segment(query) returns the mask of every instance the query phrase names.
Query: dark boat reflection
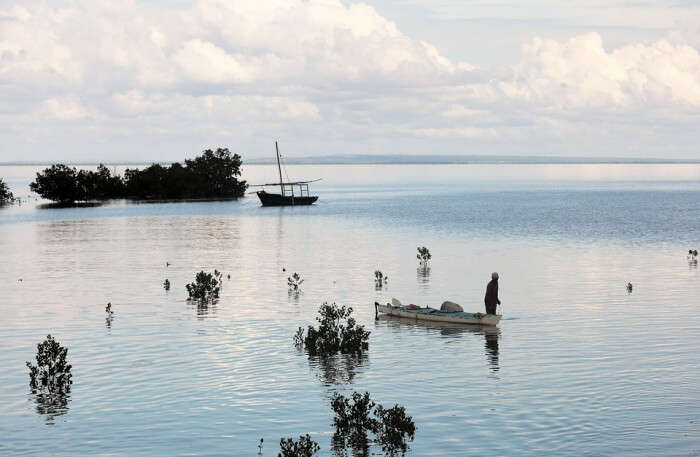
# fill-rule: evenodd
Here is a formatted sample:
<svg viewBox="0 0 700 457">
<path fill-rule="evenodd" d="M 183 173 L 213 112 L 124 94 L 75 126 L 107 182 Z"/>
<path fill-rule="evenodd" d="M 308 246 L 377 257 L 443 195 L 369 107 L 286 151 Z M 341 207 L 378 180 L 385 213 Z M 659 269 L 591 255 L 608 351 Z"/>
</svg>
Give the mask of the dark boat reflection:
<svg viewBox="0 0 700 457">
<path fill-rule="evenodd" d="M 376 327 L 384 327 L 396 330 L 403 328 L 424 328 L 427 333 L 438 334 L 442 337 L 453 338 L 459 338 L 470 334 L 484 337 L 484 342 L 485 354 L 490 368 L 493 373 L 499 371 L 499 345 L 500 329 L 495 326 L 447 323 L 417 320 L 386 315 L 379 315 L 375 321 Z"/>
</svg>

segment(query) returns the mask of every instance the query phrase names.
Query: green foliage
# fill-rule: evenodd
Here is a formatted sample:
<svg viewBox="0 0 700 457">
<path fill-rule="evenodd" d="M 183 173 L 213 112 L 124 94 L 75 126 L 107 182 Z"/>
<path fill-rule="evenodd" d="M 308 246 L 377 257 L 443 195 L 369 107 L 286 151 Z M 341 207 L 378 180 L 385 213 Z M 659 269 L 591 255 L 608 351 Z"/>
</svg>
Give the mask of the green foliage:
<svg viewBox="0 0 700 457">
<path fill-rule="evenodd" d="M 310 435 L 307 434 L 299 437 L 296 441 L 291 438 L 281 439 L 280 442 L 280 452 L 278 453 L 278 457 L 310 457 L 320 450 L 319 444 L 312 440 L 311 441 Z"/>
<path fill-rule="evenodd" d="M 398 452 L 405 453 L 408 447 L 406 442 L 407 438 L 413 440 L 415 433 L 415 426 L 411 416 L 407 416 L 403 406 L 396 405 L 389 409 L 384 409 L 382 405 L 378 405 L 374 413 L 380 424 L 380 431 L 377 436 L 377 442 L 381 444 L 384 451 L 393 456 Z"/>
<path fill-rule="evenodd" d="M 14 200 L 14 198 L 13 194 L 9 189 L 2 179 L 0 179 L 0 206 L 8 203 L 12 203 Z"/>
<path fill-rule="evenodd" d="M 61 203 L 72 203 L 80 199 L 80 194 L 78 189 L 77 174 L 77 170 L 62 164 L 56 164 L 42 171 L 37 173 L 35 181 L 30 184 L 30 190 L 38 194 L 43 198 Z"/>
<path fill-rule="evenodd" d="M 232 155 L 227 148 L 219 148 L 214 151 L 207 149 L 199 156 L 194 159 L 185 161 L 186 167 L 189 172 L 193 187 L 194 196 L 200 198 L 238 197 L 243 195 L 247 187 L 245 181 L 238 181 L 237 177 L 241 175 L 241 157 L 237 154 Z"/>
<path fill-rule="evenodd" d="M 125 193 L 124 183 L 119 175 L 113 176 L 108 168 L 102 164 L 97 167 L 97 171 L 83 170 L 78 171 L 77 177 L 77 183 L 79 194 L 78 200 L 87 201 L 98 201 L 124 197 Z"/>
<path fill-rule="evenodd" d="M 417 257 L 420 261 L 421 264 L 426 265 L 431 258 L 432 257 L 428 248 L 424 246 L 422 247 L 418 247 L 417 250 L 418 252 Z"/>
<path fill-rule="evenodd" d="M 331 406 L 335 414 L 333 422 L 337 432 L 345 435 L 364 434 L 368 431 L 375 433 L 379 431 L 380 427 L 378 420 L 370 416 L 376 404 L 371 400 L 369 392 L 362 394 L 353 391 L 352 398 L 352 404 L 348 398 L 342 395 L 335 393 L 332 399 Z"/>
<path fill-rule="evenodd" d="M 383 285 L 387 283 L 388 279 L 388 275 L 384 275 L 382 271 L 378 270 L 375 270 L 374 274 L 375 278 L 375 285 L 377 289 L 381 289 Z"/>
<path fill-rule="evenodd" d="M 30 382 L 30 386 L 34 392 L 39 391 L 47 392 L 50 394 L 62 394 L 70 392 L 70 387 L 72 383 L 71 365 L 67 364 L 66 358 L 68 349 L 62 346 L 49 334 L 44 342 L 37 344 L 36 366 L 27 361 L 25 365 L 29 368 Z"/>
<path fill-rule="evenodd" d="M 331 406 L 335 414 L 333 421 L 336 431 L 333 438 L 335 447 L 344 447 L 349 444 L 352 448 L 366 450 L 369 433 L 374 434 L 376 442 L 382 446 L 383 451 L 389 455 L 404 454 L 408 448 L 406 440 L 413 440 L 415 433 L 415 426 L 411 417 L 406 415 L 404 407 L 397 405 L 387 410 L 383 406 L 372 401 L 368 392 L 361 394 L 353 391 L 352 401 L 340 394 L 335 393 L 331 402 Z"/>
<path fill-rule="evenodd" d="M 297 292 L 301 290 L 300 289 L 301 285 L 304 281 L 299 274 L 295 272 L 294 274 L 289 277 L 288 278 L 288 284 L 289 290 L 293 292 Z"/>
<path fill-rule="evenodd" d="M 237 179 L 241 174 L 241 157 L 237 154 L 231 154 L 227 148 L 219 148 L 214 151 L 208 149 L 194 159 L 185 161 L 185 165 L 174 163 L 167 168 L 156 163 L 142 170 L 136 169 L 126 169 L 124 179 L 127 195 L 132 198 L 143 199 L 188 199 L 211 198 L 235 198 L 243 196 L 247 187 L 246 181 Z"/>
<path fill-rule="evenodd" d="M 222 275 L 218 270 L 214 270 L 214 274 L 201 271 L 197 273 L 194 282 L 186 285 L 186 287 L 190 299 L 198 300 L 202 303 L 212 301 L 219 298 L 220 286 L 221 288 Z"/>
<path fill-rule="evenodd" d="M 144 169 L 126 169 L 123 179 L 120 175 L 112 175 L 108 168 L 100 164 L 96 171 L 80 170 L 60 164 L 53 165 L 38 173 L 35 181 L 30 184 L 30 189 L 46 199 L 69 205 L 77 201 L 95 201 L 119 198 L 147 199 L 175 199 L 228 198 L 241 197 L 247 188 L 246 181 L 237 179 L 241 174 L 241 157 L 225 148 L 219 148 L 214 151 L 208 149 L 194 159 L 185 161 L 185 165 L 174 163 L 170 167 L 154 164 Z"/>
<path fill-rule="evenodd" d="M 316 318 L 320 325 L 317 329 L 312 326 L 308 327 L 306 335 L 303 340 L 303 344 L 311 355 L 332 355 L 339 352 L 345 354 L 360 354 L 367 349 L 370 332 L 365 330 L 363 325 L 357 325 L 355 320 L 351 315 L 353 311 L 352 307 L 339 306 L 334 303 L 330 305 L 325 302 L 319 309 L 319 314 Z M 303 330 L 297 330 L 295 341 L 300 340 Z"/>
</svg>

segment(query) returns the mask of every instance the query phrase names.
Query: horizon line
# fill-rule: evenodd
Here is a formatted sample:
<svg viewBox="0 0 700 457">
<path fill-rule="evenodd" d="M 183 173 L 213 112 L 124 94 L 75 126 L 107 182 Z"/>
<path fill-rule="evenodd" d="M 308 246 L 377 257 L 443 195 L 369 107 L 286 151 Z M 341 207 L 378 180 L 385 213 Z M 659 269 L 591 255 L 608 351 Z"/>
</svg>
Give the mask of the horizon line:
<svg viewBox="0 0 700 457">
<path fill-rule="evenodd" d="M 426 165 L 457 164 L 614 164 L 696 164 L 700 163 L 700 159 L 672 158 L 663 158 L 615 157 L 605 158 L 590 156 L 573 156 L 569 157 L 553 156 L 507 155 L 418 155 L 403 156 L 388 154 L 383 155 L 359 154 L 347 154 L 345 155 L 336 155 L 285 157 L 285 163 L 289 165 L 386 165 L 415 164 Z M 0 161 L 0 166 L 40 166 L 56 164 L 62 164 L 74 166 L 81 165 L 144 165 L 177 163 L 171 160 L 149 161 L 128 160 L 114 161 L 98 161 L 94 160 L 74 161 L 24 160 L 26 161 Z M 257 157 L 246 160 L 242 159 L 242 165 L 262 165 L 275 164 L 277 159 L 265 157 Z"/>
</svg>

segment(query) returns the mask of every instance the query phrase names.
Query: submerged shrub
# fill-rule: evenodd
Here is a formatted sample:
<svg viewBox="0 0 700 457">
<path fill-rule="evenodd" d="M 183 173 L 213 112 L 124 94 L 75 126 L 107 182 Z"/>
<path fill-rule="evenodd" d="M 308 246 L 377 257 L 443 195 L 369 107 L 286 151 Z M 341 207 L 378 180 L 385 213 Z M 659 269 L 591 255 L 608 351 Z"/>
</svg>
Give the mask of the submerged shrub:
<svg viewBox="0 0 700 457">
<path fill-rule="evenodd" d="M 49 334 L 44 342 L 37 344 L 36 366 L 27 361 L 25 365 L 29 368 L 30 384 L 33 392 L 42 391 L 52 394 L 61 394 L 70 392 L 70 387 L 72 383 L 71 365 L 67 363 L 66 358 L 68 349 L 62 346 Z"/>
<path fill-rule="evenodd" d="M 427 265 L 428 262 L 431 258 L 432 257 L 428 248 L 424 246 L 423 247 L 419 247 L 417 248 L 418 254 L 417 252 L 417 257 L 422 265 Z"/>
<path fill-rule="evenodd" d="M 303 340 L 303 346 L 313 355 L 332 355 L 337 353 L 352 354 L 358 354 L 367 349 L 370 332 L 364 329 L 363 325 L 357 325 L 355 320 L 351 315 L 353 311 L 352 307 L 339 306 L 335 304 L 324 303 L 319 309 L 319 314 L 316 318 L 320 325 L 317 329 L 310 325 Z M 295 335 L 295 342 L 300 341 L 304 330 L 300 327 Z"/>
<path fill-rule="evenodd" d="M 278 457 L 310 457 L 320 450 L 319 444 L 311 439 L 309 434 L 300 436 L 298 440 L 295 440 L 291 438 L 282 438 L 280 441 L 280 452 L 278 453 Z"/>
<path fill-rule="evenodd" d="M 300 290 L 301 285 L 304 281 L 299 274 L 295 272 L 294 274 L 289 277 L 288 278 L 288 284 L 289 290 L 295 292 Z"/>
<path fill-rule="evenodd" d="M 222 275 L 218 270 L 214 270 L 214 274 L 201 271 L 195 275 L 195 282 L 185 285 L 189 295 L 189 299 L 198 300 L 201 302 L 206 302 L 218 299 L 221 286 Z"/>
<path fill-rule="evenodd" d="M 355 449 L 366 450 L 368 443 L 368 434 L 374 434 L 374 441 L 382 446 L 383 451 L 389 455 L 403 454 L 408 450 L 407 440 L 413 440 L 415 433 L 415 425 L 411 417 L 406 415 L 404 407 L 397 405 L 387 410 L 383 406 L 372 401 L 368 392 L 361 394 L 353 391 L 352 401 L 342 395 L 335 393 L 332 399 L 331 406 L 335 414 L 333 423 L 336 428 L 333 440 L 335 448 L 349 445 Z"/>
<path fill-rule="evenodd" d="M 383 285 L 387 283 L 388 279 L 388 276 L 383 274 L 383 272 L 379 270 L 375 270 L 374 274 L 375 276 L 375 285 L 377 289 L 381 289 Z"/>
<path fill-rule="evenodd" d="M 331 403 L 331 407 L 335 414 L 333 422 L 337 432 L 347 435 L 360 434 L 365 434 L 369 431 L 375 433 L 379 430 L 379 422 L 374 418 L 370 416 L 376 404 L 371 400 L 369 392 L 362 394 L 353 391 L 352 398 L 352 404 L 348 398 L 336 393 L 333 397 Z"/>
<path fill-rule="evenodd" d="M 411 416 L 407 416 L 403 406 L 396 405 L 389 409 L 385 409 L 379 404 L 374 412 L 380 424 L 380 432 L 377 437 L 377 441 L 381 444 L 384 451 L 392 455 L 400 451 L 402 454 L 406 452 L 408 447 L 406 440 L 413 440 L 415 433 L 415 425 Z"/>
</svg>

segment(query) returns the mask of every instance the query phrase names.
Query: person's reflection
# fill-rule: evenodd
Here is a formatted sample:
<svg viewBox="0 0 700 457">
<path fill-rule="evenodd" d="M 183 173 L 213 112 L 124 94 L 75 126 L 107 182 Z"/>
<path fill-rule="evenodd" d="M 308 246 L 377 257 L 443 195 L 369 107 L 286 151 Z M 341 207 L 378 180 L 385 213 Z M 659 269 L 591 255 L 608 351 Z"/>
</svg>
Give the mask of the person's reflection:
<svg viewBox="0 0 700 457">
<path fill-rule="evenodd" d="M 495 372 L 499 370 L 499 343 L 498 345 L 499 333 L 497 329 L 495 330 L 490 330 L 484 331 L 485 341 L 485 352 L 490 365 L 491 370 Z"/>
</svg>

